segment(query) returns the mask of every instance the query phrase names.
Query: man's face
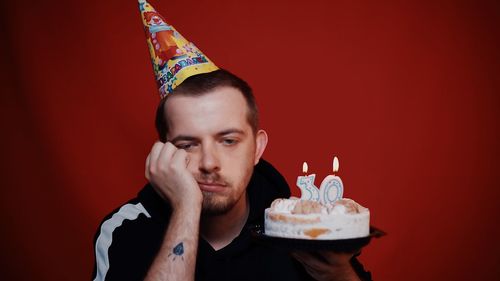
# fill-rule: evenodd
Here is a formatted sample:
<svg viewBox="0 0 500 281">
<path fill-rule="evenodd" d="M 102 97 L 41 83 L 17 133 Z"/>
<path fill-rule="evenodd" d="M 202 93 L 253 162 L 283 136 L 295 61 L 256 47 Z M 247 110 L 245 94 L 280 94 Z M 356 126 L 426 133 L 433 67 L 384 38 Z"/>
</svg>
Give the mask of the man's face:
<svg viewBox="0 0 500 281">
<path fill-rule="evenodd" d="M 242 94 L 237 89 L 230 87 L 219 87 L 200 96 L 170 96 L 165 104 L 169 129 L 167 139 L 179 148 L 187 150 L 189 159 L 188 168 L 196 180 L 203 194 L 203 211 L 207 214 L 224 214 L 235 206 L 244 206 L 245 190 L 253 171 L 253 167 L 258 161 L 268 141 L 264 131 L 259 131 L 255 135 L 247 119 L 248 107 Z"/>
</svg>

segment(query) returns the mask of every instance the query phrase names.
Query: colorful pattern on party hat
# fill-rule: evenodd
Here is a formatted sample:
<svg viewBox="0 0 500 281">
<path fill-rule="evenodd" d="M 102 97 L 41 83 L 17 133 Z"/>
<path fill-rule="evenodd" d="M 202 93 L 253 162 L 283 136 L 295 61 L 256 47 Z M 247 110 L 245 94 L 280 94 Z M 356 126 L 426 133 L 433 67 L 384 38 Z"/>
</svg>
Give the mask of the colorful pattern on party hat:
<svg viewBox="0 0 500 281">
<path fill-rule="evenodd" d="M 166 23 L 164 19 L 149 3 L 144 0 L 139 0 L 139 8 L 145 31 L 149 50 L 153 67 L 161 98 L 165 97 L 170 93 L 187 78 L 196 74 L 207 73 L 218 69 L 194 44 L 188 41 L 172 26 Z"/>
</svg>

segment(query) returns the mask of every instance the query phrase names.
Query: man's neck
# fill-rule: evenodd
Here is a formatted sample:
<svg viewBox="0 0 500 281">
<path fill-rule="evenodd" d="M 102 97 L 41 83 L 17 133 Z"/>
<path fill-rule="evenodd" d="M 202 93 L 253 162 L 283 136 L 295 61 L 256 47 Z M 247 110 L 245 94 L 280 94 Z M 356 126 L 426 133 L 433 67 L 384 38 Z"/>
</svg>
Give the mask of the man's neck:
<svg viewBox="0 0 500 281">
<path fill-rule="evenodd" d="M 238 236 L 246 223 L 249 213 L 249 205 L 246 193 L 244 193 L 242 197 L 230 211 L 221 215 L 202 215 L 200 225 L 200 233 L 203 238 L 216 250 L 222 249 Z"/>
</svg>

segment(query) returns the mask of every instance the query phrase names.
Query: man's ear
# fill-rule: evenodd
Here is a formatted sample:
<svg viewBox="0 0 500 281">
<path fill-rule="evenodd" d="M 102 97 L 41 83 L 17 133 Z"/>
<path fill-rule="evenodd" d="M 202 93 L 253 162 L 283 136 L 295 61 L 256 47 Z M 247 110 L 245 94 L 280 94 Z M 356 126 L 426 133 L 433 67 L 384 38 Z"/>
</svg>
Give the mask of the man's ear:
<svg viewBox="0 0 500 281">
<path fill-rule="evenodd" d="M 268 142 L 268 138 L 267 133 L 263 130 L 259 130 L 256 134 L 256 148 L 254 161 L 254 165 L 256 165 L 259 161 L 266 147 Z"/>
</svg>

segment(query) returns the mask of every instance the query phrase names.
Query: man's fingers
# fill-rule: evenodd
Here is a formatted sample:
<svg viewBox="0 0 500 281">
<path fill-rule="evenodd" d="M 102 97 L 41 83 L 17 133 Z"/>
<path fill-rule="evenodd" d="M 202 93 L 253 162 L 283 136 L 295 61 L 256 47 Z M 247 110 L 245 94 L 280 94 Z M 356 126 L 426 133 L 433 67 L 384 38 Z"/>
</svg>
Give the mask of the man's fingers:
<svg viewBox="0 0 500 281">
<path fill-rule="evenodd" d="M 145 163 L 145 176 L 148 181 L 150 181 L 151 177 L 151 173 L 154 168 L 154 163 L 156 163 L 162 148 L 164 145 L 164 143 L 158 141 L 153 144 L 153 145 L 150 152 L 147 157 Z"/>
<path fill-rule="evenodd" d="M 291 254 L 293 258 L 294 258 L 301 263 L 309 274 L 312 274 L 314 271 L 309 265 L 307 262 L 308 258 L 307 259 L 307 254 L 304 254 L 302 251 L 301 253 L 297 252 L 292 252 Z"/>
<path fill-rule="evenodd" d="M 145 162 L 145 176 L 148 181 L 150 180 L 150 175 L 149 168 L 150 164 L 151 154 L 148 154 L 148 155 Z"/>
<path fill-rule="evenodd" d="M 158 157 L 157 164 L 157 168 L 161 170 L 167 169 L 168 165 L 172 163 L 172 158 L 174 154 L 178 149 L 172 143 L 168 142 L 166 142 L 162 148 Z"/>
<path fill-rule="evenodd" d="M 310 252 L 304 252 L 300 251 L 302 252 L 296 252 L 292 253 L 292 256 L 305 266 L 315 271 L 324 271 L 328 270 L 329 266 L 329 263 L 316 253 Z"/>
<path fill-rule="evenodd" d="M 187 167 L 188 161 L 187 157 L 187 153 L 185 150 L 181 149 L 177 149 L 174 153 L 172 157 L 172 164 L 183 168 Z"/>
<path fill-rule="evenodd" d="M 149 180 L 153 175 L 158 175 L 161 171 L 166 169 L 167 165 L 171 160 L 172 155 L 177 148 L 170 143 L 163 143 L 158 141 L 154 144 L 148 157 L 146 169 L 146 176 Z"/>
<path fill-rule="evenodd" d="M 320 255 L 324 261 L 331 265 L 336 265 L 345 263 L 350 261 L 351 259 L 354 255 L 354 253 L 342 252 L 324 251 L 320 251 L 319 250 L 318 255 Z"/>
<path fill-rule="evenodd" d="M 158 160 L 160 154 L 165 144 L 161 142 L 158 141 L 154 143 L 154 144 L 149 155 L 149 163 L 148 167 L 155 164 Z"/>
<path fill-rule="evenodd" d="M 299 262 L 308 267 L 312 269 L 317 270 L 321 267 L 319 262 L 318 259 L 309 253 L 305 252 L 294 252 L 293 255 L 293 257 L 297 259 Z"/>
</svg>

